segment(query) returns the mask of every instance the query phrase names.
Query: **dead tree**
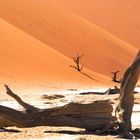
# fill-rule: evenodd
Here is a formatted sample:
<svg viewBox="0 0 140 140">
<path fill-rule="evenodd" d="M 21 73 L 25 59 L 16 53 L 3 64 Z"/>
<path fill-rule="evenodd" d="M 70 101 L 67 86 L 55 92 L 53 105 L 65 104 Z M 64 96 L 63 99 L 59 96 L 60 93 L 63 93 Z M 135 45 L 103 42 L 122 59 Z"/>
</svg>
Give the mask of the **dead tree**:
<svg viewBox="0 0 140 140">
<path fill-rule="evenodd" d="M 11 126 L 24 127 L 47 126 L 66 126 L 73 127 L 84 128 L 87 130 L 100 130 L 109 127 L 111 127 L 111 122 L 113 122 L 113 127 L 117 116 L 117 123 L 119 127 L 119 128 L 118 132 L 122 134 L 124 138 L 132 138 L 133 136 L 131 133 L 132 128 L 131 123 L 131 119 L 132 111 L 134 103 L 134 89 L 138 80 L 140 71 L 140 50 L 132 64 L 128 68 L 124 74 L 123 79 L 121 83 L 120 92 L 119 102 L 115 110 L 116 117 L 112 116 L 112 114 L 113 108 L 111 103 L 107 100 L 96 101 L 92 103 L 86 104 L 74 103 L 70 103 L 64 106 L 47 109 L 41 109 L 24 102 L 20 97 L 13 93 L 11 89 L 6 85 L 5 85 L 7 92 L 7 94 L 15 99 L 20 105 L 24 107 L 25 111 L 20 111 L 7 107 L 0 105 L 0 127 L 6 127 Z"/>
<path fill-rule="evenodd" d="M 139 51 L 136 57 L 130 67 L 125 71 L 121 85 L 120 92 L 119 102 L 116 108 L 115 113 L 119 123 L 120 131 L 124 137 L 132 138 L 131 130 L 132 128 L 131 123 L 131 119 L 132 111 L 134 103 L 134 89 L 138 80 L 140 71 L 140 51 Z"/>
<path fill-rule="evenodd" d="M 0 127 L 16 126 L 21 128 L 25 127 L 46 126 L 66 126 L 73 127 L 84 128 L 87 130 L 91 130 L 102 129 L 107 126 L 112 122 L 110 121 L 114 121 L 116 119 L 112 115 L 113 108 L 110 102 L 107 100 L 96 101 L 92 103 L 86 104 L 74 103 L 70 103 L 66 105 L 59 107 L 47 109 L 43 109 L 37 108 L 29 104 L 24 102 L 21 98 L 11 91 L 11 89 L 6 85 L 5 85 L 7 92 L 8 95 L 12 97 L 25 109 L 24 111 L 20 111 L 7 107 L 0 105 Z"/>
<path fill-rule="evenodd" d="M 118 75 L 119 71 L 114 71 L 116 72 L 110 72 L 113 74 L 112 81 L 117 83 L 121 83 L 121 79 L 118 80 L 117 73 Z"/>
<path fill-rule="evenodd" d="M 79 56 L 79 55 L 78 53 L 76 57 L 73 57 L 73 61 L 75 62 L 76 66 L 69 66 L 72 67 L 79 71 L 80 73 L 82 71 L 83 67 L 84 66 L 80 64 L 81 57 L 85 54 L 83 54 Z"/>
</svg>

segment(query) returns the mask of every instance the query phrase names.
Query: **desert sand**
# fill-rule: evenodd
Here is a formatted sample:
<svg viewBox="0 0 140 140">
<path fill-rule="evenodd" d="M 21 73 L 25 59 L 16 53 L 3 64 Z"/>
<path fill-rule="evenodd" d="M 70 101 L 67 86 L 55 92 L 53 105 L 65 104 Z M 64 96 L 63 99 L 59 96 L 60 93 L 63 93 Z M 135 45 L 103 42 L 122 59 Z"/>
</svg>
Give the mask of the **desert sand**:
<svg viewBox="0 0 140 140">
<path fill-rule="evenodd" d="M 114 36 L 98 26 L 82 17 L 77 16 L 76 14 L 73 14 L 53 8 L 44 3 L 39 0 L 29 0 L 31 1 L 23 0 L 16 0 L 12 2 L 0 0 L 0 17 L 2 18 L 14 26 L 29 34 L 44 43 L 55 49 L 66 56 L 71 58 L 77 54 L 75 53 L 81 53 L 79 54 L 85 53 L 85 56 L 83 58 L 83 64 L 85 67 L 97 72 L 104 74 L 109 76 L 111 71 L 120 70 L 122 75 L 123 71 L 130 63 L 136 53 L 137 49 L 126 42 Z"/>
<path fill-rule="evenodd" d="M 50 107 L 62 105 L 72 101 L 78 101 L 79 102 L 110 98 L 114 99 L 118 96 L 85 96 L 81 97 L 77 95 L 79 91 L 88 91 L 105 90 L 116 85 L 120 85 L 111 81 L 111 72 L 118 70 L 120 71 L 119 78 L 122 77 L 125 70 L 130 64 L 136 54 L 139 47 L 137 47 L 140 43 L 138 38 L 139 34 L 138 30 L 139 22 L 136 25 L 136 20 L 139 16 L 138 12 L 137 12 L 139 5 L 136 1 L 131 3 L 130 0 L 126 3 L 122 0 L 116 1 L 111 0 L 111 3 L 106 3 L 102 6 L 101 2 L 88 0 L 88 2 L 80 1 L 72 0 L 68 2 L 64 1 L 53 0 L 44 1 L 46 0 L 16 0 L 12 1 L 6 0 L 0 0 L 0 70 L 0 91 L 1 95 L 0 100 L 0 104 L 16 108 L 21 109 L 10 97 L 5 94 L 4 84 L 8 84 L 20 96 L 26 101 L 31 103 L 36 106 L 43 107 Z M 23 129 L 15 128 L 8 128 L 21 131 L 20 133 L 6 132 L 0 132 L 0 139 L 35 139 L 62 140 L 65 136 L 65 139 L 78 140 L 78 138 L 85 138 L 86 140 L 99 139 L 116 139 L 112 136 L 79 135 L 75 135 L 52 133 L 44 133 L 44 131 L 51 131 L 66 130 L 81 131 L 81 129 L 75 128 L 36 127 L 36 128 Z M 41 94 L 53 94 L 53 93 L 66 95 L 65 100 L 46 101 L 41 99 Z M 86 74 L 86 76 L 70 66 L 75 66 L 73 59 L 77 53 L 85 55 L 81 59 L 81 65 L 84 65 L 82 72 Z M 139 97 L 137 94 L 137 101 L 139 104 Z M 134 118 L 139 115 L 140 114 L 134 114 Z M 116 12 L 117 7 L 121 8 Z M 132 7 L 133 12 L 129 12 Z M 133 5 L 136 9 L 134 10 Z"/>
<path fill-rule="evenodd" d="M 3 88 L 4 83 L 10 84 L 20 88 L 24 87 L 30 91 L 35 86 L 37 91 L 38 90 L 37 86 L 38 87 L 43 90 L 47 88 L 47 90 L 52 89 L 58 90 L 62 89 L 77 88 L 81 88 L 94 87 L 94 85 L 99 86 L 103 86 L 107 85 L 108 81 L 111 85 L 111 82 L 108 77 L 102 75 L 96 72 L 92 72 L 92 71 L 85 68 L 84 69 L 83 71 L 95 79 L 92 80 L 70 67 L 71 65 L 75 65 L 74 62 L 62 54 L 61 54 L 50 47 L 15 27 L 1 19 L 0 21 L 1 35 L 1 39 L 0 52 L 1 58 L 0 62 L 1 66 L 0 71 L 1 82 L 0 87 L 1 85 L 1 90 L 4 91 Z M 22 90 L 18 91 L 22 93 Z"/>
<path fill-rule="evenodd" d="M 42 0 L 43 3 L 46 3 L 54 7 L 68 11 L 76 14 L 87 19 L 88 20 L 97 25 L 112 33 L 114 35 L 131 44 L 135 47 L 138 48 L 140 48 L 140 42 L 139 38 L 140 34 L 139 30 L 140 18 L 139 11 L 140 13 L 140 1 L 138 0 L 88 0 L 88 2 L 84 0 L 73 0 L 69 1 L 61 0 L 62 1 L 56 0 L 46 0 L 48 1 Z"/>
</svg>

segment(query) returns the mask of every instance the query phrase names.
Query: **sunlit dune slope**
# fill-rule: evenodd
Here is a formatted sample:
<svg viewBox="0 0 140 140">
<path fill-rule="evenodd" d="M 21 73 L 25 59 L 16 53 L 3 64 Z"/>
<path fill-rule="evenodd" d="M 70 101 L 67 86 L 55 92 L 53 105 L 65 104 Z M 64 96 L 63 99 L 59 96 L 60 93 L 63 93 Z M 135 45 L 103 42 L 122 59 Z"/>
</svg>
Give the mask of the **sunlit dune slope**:
<svg viewBox="0 0 140 140">
<path fill-rule="evenodd" d="M 136 52 L 135 48 L 119 39 L 110 34 L 93 24 L 84 19 L 77 16 L 59 11 L 48 6 L 39 0 L 16 0 L 12 1 L 6 0 L 0 0 L 0 17 L 16 27 L 26 32 L 37 39 L 59 51 L 63 54 L 71 58 L 77 53 L 85 53 L 84 57 L 82 58 L 82 62 L 85 67 L 89 68 L 94 71 L 104 74 L 106 74 L 110 76 L 110 72 L 116 70 L 120 70 L 122 73 L 126 67 L 132 60 Z M 36 53 L 36 50 L 33 51 Z M 41 58 L 44 59 L 44 56 Z"/>
<path fill-rule="evenodd" d="M 70 1 L 62 0 L 41 0 L 42 2 L 58 8 L 72 12 L 91 21 L 96 24 L 108 31 L 112 33 L 117 36 L 133 45 L 138 48 L 140 48 L 140 1 L 138 0 L 68 0 Z"/>
<path fill-rule="evenodd" d="M 0 57 L 1 55 L 0 64 L 0 88 L 5 83 L 12 84 L 11 82 L 15 83 L 19 83 L 23 81 L 23 85 L 30 84 L 27 86 L 35 86 L 34 84 L 40 83 L 43 83 L 44 88 L 50 88 L 49 86 L 53 87 L 62 88 L 75 88 L 93 86 L 100 86 L 110 84 L 106 77 L 99 74 L 86 69 L 83 71 L 91 76 L 93 76 L 94 80 L 92 80 L 68 66 L 73 65 L 73 62 L 68 58 L 39 41 L 13 26 L 1 19 L 0 20 Z"/>
</svg>

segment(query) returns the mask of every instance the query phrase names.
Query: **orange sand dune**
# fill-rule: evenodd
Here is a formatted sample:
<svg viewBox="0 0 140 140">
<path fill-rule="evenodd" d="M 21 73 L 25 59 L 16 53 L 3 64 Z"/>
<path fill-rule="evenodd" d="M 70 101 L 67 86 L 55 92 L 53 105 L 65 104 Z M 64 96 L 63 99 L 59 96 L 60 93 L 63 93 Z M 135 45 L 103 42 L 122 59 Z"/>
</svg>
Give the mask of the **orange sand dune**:
<svg viewBox="0 0 140 140">
<path fill-rule="evenodd" d="M 136 52 L 135 48 L 119 39 L 110 34 L 93 24 L 84 19 L 77 16 L 59 11 L 48 6 L 39 0 L 16 0 L 12 1 L 6 0 L 0 0 L 0 17 L 17 27 L 31 35 L 39 40 L 61 52 L 63 54 L 71 58 L 78 52 L 81 53 L 85 53 L 85 56 L 83 58 L 83 62 L 84 66 L 93 70 L 100 73 L 110 75 L 110 71 L 119 70 L 123 72 L 126 67 L 132 60 Z"/>
<path fill-rule="evenodd" d="M 0 89 L 3 88 L 3 84 L 6 83 L 13 85 L 18 84 L 16 85 L 21 85 L 27 89 L 33 86 L 35 87 L 40 86 L 47 88 L 54 88 L 63 89 L 70 88 L 91 87 L 94 85 L 99 86 L 106 85 L 110 83 L 108 79 L 104 76 L 101 76 L 100 74 L 92 72 L 86 69 L 83 71 L 92 76 L 96 80 L 92 80 L 81 74 L 74 69 L 73 69 L 68 66 L 73 65 L 73 61 L 61 54 L 39 41 L 27 34 L 13 26 L 1 19 L 0 20 L 0 57 L 1 55 L 0 64 Z"/>
<path fill-rule="evenodd" d="M 68 0 L 70 1 L 62 0 L 40 0 L 43 2 L 58 8 L 60 8 L 64 10 L 70 11 L 89 20 L 117 36 L 133 45 L 138 48 L 140 48 L 140 22 L 140 1 L 138 0 Z"/>
</svg>

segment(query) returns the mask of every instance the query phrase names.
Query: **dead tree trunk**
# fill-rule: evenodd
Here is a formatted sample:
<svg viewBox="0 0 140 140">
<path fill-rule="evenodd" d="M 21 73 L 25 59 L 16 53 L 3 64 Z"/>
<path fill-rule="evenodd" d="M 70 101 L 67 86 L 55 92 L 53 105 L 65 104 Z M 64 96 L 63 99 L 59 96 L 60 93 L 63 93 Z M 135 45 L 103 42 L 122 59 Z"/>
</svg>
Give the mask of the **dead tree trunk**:
<svg viewBox="0 0 140 140">
<path fill-rule="evenodd" d="M 122 135 L 125 137 L 131 138 L 133 136 L 130 133 L 132 128 L 131 127 L 131 119 L 132 111 L 134 103 L 134 89 L 138 80 L 140 71 L 140 51 L 139 51 L 135 59 L 131 65 L 126 71 L 124 74 L 123 79 L 121 84 L 120 93 L 119 102 L 116 108 L 115 113 L 116 111 L 116 116 L 120 125 L 120 132 L 122 132 Z"/>
<path fill-rule="evenodd" d="M 98 101 L 88 104 L 70 103 L 64 106 L 60 107 L 53 108 L 47 109 L 40 109 L 33 106 L 29 104 L 24 102 L 21 98 L 12 92 L 10 88 L 6 85 L 5 86 L 7 90 L 7 94 L 15 99 L 20 105 L 24 107 L 25 111 L 19 111 L 8 107 L 2 106 L 0 104 L 0 127 L 16 126 L 19 127 L 25 127 L 46 126 L 66 126 L 73 127 L 84 128 L 88 130 L 92 130 L 101 129 L 109 125 L 111 121 L 113 121 L 116 119 L 112 115 L 113 108 L 110 102 L 106 100 L 107 101 Z"/>
</svg>

